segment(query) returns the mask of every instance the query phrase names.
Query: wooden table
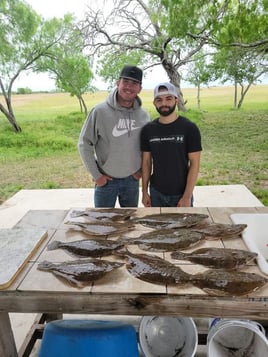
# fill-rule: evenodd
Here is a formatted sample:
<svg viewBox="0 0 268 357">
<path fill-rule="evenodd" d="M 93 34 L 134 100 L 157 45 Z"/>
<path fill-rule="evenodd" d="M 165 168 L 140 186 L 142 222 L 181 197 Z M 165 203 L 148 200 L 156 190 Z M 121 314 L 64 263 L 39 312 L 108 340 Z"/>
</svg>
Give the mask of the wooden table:
<svg viewBox="0 0 268 357">
<path fill-rule="evenodd" d="M 38 263 L 44 259 L 56 262 L 73 259 L 64 250 L 47 251 L 46 245 L 53 240 L 73 240 L 81 238 L 81 233 L 67 231 L 68 227 L 65 223 L 69 218 L 70 211 L 52 210 L 37 210 L 28 212 L 15 227 L 38 227 L 47 229 L 48 237 L 12 285 L 4 290 L 0 290 L 0 356 L 14 357 L 18 356 L 15 345 L 8 313 L 12 312 L 49 314 L 59 316 L 64 313 L 73 314 L 137 315 L 168 315 L 172 316 L 177 315 L 195 317 L 207 317 L 244 318 L 256 320 L 268 320 L 268 285 L 251 295 L 240 297 L 215 297 L 209 296 L 201 290 L 193 286 L 179 287 L 151 284 L 132 277 L 124 266 L 114 271 L 98 281 L 81 289 L 67 286 L 50 273 L 37 270 Z M 194 208 L 138 208 L 136 214 L 142 216 L 146 214 L 166 212 L 191 212 L 208 214 L 208 220 L 219 223 L 231 223 L 230 215 L 234 213 L 268 213 L 268 207 L 212 208 L 192 207 Z M 237 238 L 213 241 L 207 241 L 201 246 L 214 246 L 246 249 L 242 239 Z M 181 267 L 189 272 L 195 273 L 206 269 L 204 267 L 185 262 Z M 149 230 L 139 224 L 138 231 L 130 232 L 129 235 L 136 235 Z M 257 266 L 253 265 L 244 270 L 261 274 Z M 142 252 L 136 247 L 132 246 L 134 252 Z M 165 254 L 165 259 L 170 259 L 169 254 Z M 163 256 L 162 252 L 157 254 Z"/>
</svg>

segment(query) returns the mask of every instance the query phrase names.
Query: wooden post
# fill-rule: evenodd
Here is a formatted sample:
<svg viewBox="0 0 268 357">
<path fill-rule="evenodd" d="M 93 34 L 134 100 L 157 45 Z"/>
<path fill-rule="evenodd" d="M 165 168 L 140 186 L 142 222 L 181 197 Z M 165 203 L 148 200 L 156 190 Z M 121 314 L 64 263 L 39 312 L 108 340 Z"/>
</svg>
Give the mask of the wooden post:
<svg viewBox="0 0 268 357">
<path fill-rule="evenodd" d="M 0 356 L 11 357 L 16 357 L 18 356 L 16 348 L 15 341 L 10 322 L 9 315 L 7 312 L 0 312 Z"/>
</svg>

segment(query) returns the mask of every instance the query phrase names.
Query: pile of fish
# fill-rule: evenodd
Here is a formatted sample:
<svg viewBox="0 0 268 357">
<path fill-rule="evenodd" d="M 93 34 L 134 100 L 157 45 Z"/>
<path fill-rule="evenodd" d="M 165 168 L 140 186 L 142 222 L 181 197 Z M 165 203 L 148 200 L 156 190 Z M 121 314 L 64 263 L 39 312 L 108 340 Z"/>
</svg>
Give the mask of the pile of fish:
<svg viewBox="0 0 268 357">
<path fill-rule="evenodd" d="M 70 218 L 77 218 L 81 217 L 85 220 L 83 222 L 74 220 L 68 221 L 64 223 L 69 225 L 71 230 L 79 231 L 82 232 L 88 236 L 95 236 L 106 237 L 121 234 L 135 228 L 134 227 L 134 224 L 129 221 L 130 217 L 137 211 L 134 209 L 120 209 L 112 208 L 94 209 L 90 209 L 81 211 L 77 210 L 73 210 L 70 214 Z"/>
<path fill-rule="evenodd" d="M 217 296 L 241 296 L 255 291 L 268 283 L 268 279 L 254 273 L 237 272 L 223 270 L 209 270 L 203 273 L 197 274 L 188 274 L 179 267 L 159 257 L 145 254 L 135 254 L 131 253 L 126 250 L 119 250 L 115 253 L 127 259 L 127 269 L 133 276 L 142 280 L 156 284 L 181 284 L 179 285 L 191 284 L 201 289 L 210 295 Z"/>
<path fill-rule="evenodd" d="M 89 209 L 84 211 L 72 211 L 70 217 L 76 219 L 82 216 L 83 222 L 74 220 L 66 222 L 71 228 L 87 234 L 91 238 L 67 242 L 55 241 L 48 245 L 48 250 L 63 249 L 80 259 L 68 262 L 54 263 L 46 261 L 39 264 L 37 269 L 49 271 L 76 287 L 82 287 L 101 278 L 107 273 L 124 265 L 133 277 L 155 284 L 174 284 L 178 285 L 191 284 L 201 289 L 210 295 L 222 296 L 227 295 L 236 296 L 248 294 L 260 288 L 268 282 L 266 278 L 256 274 L 236 271 L 248 264 L 252 264 L 257 257 L 256 253 L 237 249 L 215 248 L 199 248 L 190 253 L 186 253 L 182 251 L 204 242 L 205 239 L 228 238 L 239 236 L 247 225 L 232 225 L 209 223 L 205 221 L 209 216 L 202 214 L 178 213 L 158 214 L 134 217 L 135 209 Z M 193 263 L 217 270 L 208 270 L 203 273 L 195 274 L 190 274 L 183 270 L 177 265 L 155 255 L 143 254 L 133 254 L 126 247 L 134 244 L 143 250 L 155 252 L 171 252 L 171 258 L 175 260 L 188 260 Z M 137 223 L 154 229 L 137 237 L 124 237 L 123 234 L 135 228 Z M 105 260 L 101 258 L 112 254 L 118 258 L 126 260 L 126 263 Z M 110 239 L 110 236 L 117 236 L 117 239 Z"/>
</svg>

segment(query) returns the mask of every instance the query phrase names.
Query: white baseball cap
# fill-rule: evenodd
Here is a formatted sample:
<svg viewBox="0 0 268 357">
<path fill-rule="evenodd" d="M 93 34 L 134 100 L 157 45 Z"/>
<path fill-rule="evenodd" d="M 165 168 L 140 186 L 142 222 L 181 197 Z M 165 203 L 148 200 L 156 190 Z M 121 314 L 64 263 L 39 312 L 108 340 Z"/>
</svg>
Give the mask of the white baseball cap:
<svg viewBox="0 0 268 357">
<path fill-rule="evenodd" d="M 164 82 L 157 85 L 154 90 L 154 99 L 159 96 L 164 95 L 172 95 L 178 98 L 178 93 L 176 87 L 172 84 L 168 82 Z"/>
</svg>

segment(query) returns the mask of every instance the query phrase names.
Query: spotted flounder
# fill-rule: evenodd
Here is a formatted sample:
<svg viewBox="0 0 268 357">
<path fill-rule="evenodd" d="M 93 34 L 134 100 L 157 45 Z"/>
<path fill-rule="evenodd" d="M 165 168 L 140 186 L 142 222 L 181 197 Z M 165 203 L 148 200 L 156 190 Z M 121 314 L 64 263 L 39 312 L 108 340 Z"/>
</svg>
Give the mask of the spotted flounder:
<svg viewBox="0 0 268 357">
<path fill-rule="evenodd" d="M 137 217 L 130 220 L 134 222 L 141 224 L 148 227 L 155 228 L 162 228 L 164 227 L 169 228 L 190 227 L 195 225 L 199 223 L 209 216 L 205 214 L 191 213 L 163 213 L 161 214 L 154 214 L 148 215 L 141 217 Z"/>
<path fill-rule="evenodd" d="M 254 273 L 250 273 L 238 271 L 214 270 L 208 270 L 205 272 L 189 276 L 191 283 L 204 291 L 208 294 L 212 296 L 241 296 L 252 293 L 267 284 L 268 279 L 264 277 Z"/>
<path fill-rule="evenodd" d="M 171 258 L 178 260 L 188 260 L 194 263 L 203 265 L 212 268 L 219 269 L 223 269 L 230 270 L 240 268 L 252 262 L 257 258 L 258 254 L 253 252 L 248 251 L 239 249 L 215 248 L 207 248 L 206 247 L 197 249 L 190 253 L 186 253 L 179 251 L 175 251 L 171 253 Z"/>
<path fill-rule="evenodd" d="M 145 233 L 136 238 L 123 238 L 120 240 L 122 243 L 133 244 L 137 244 L 140 248 L 144 250 L 157 251 L 161 252 L 164 251 L 173 251 L 179 249 L 186 249 L 200 243 L 204 238 L 204 233 L 195 232 L 185 228 L 172 229 L 170 228 L 163 228 L 161 229 L 152 231 L 152 232 Z"/>
<path fill-rule="evenodd" d="M 123 243 L 115 241 L 104 239 L 92 239 L 80 240 L 68 242 L 54 241 L 48 245 L 47 250 L 63 249 L 74 255 L 81 257 L 100 257 L 110 255 L 115 250 L 122 247 Z"/>
<path fill-rule="evenodd" d="M 227 238 L 236 236 L 241 234 L 247 226 L 246 224 L 227 224 L 215 223 L 211 223 L 201 227 L 197 227 L 191 228 L 195 231 L 202 233 L 204 233 L 207 239 Z"/>
<path fill-rule="evenodd" d="M 122 249 L 114 253 L 117 255 L 119 255 L 127 259 L 127 263 L 126 266 L 128 271 L 135 277 L 141 280 L 152 283 L 157 284 L 187 284 L 189 280 L 188 276 L 190 276 L 180 268 L 165 260 L 157 256 L 144 254 L 134 254 L 130 252 L 126 249 Z"/>
<path fill-rule="evenodd" d="M 113 208 L 100 208 L 96 209 L 90 208 L 90 209 L 79 211 L 81 210 L 73 210 L 70 215 L 72 218 L 76 217 L 80 217 L 82 216 L 91 219 L 106 220 L 117 221 L 121 221 L 128 220 L 136 211 L 136 209 Z"/>
<path fill-rule="evenodd" d="M 113 262 L 106 260 L 94 258 L 89 259 L 83 259 L 59 263 L 55 263 L 47 261 L 39 262 L 37 269 L 45 271 L 49 271 L 59 278 L 61 278 L 67 283 L 78 288 L 81 288 L 101 278 L 109 272 L 122 266 L 124 263 L 117 262 Z"/>
<path fill-rule="evenodd" d="M 121 234 L 134 228 L 134 226 L 132 223 L 122 222 L 113 222 L 101 221 L 97 220 L 93 222 L 93 221 L 85 223 L 74 221 L 68 221 L 64 223 L 67 224 L 71 226 L 70 230 L 80 231 L 89 236 L 105 236 Z"/>
</svg>

